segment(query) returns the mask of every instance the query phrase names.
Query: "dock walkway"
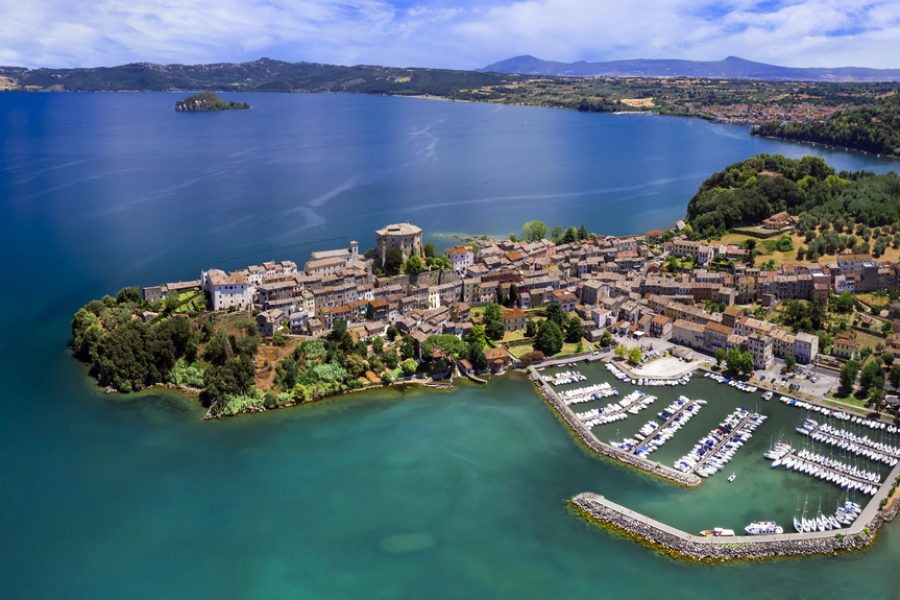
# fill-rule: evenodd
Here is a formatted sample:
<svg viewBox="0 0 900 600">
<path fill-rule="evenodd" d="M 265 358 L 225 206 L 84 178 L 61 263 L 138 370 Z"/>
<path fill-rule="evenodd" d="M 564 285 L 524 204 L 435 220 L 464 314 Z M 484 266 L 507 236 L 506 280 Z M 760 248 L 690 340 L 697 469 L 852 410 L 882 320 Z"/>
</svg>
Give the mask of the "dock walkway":
<svg viewBox="0 0 900 600">
<path fill-rule="evenodd" d="M 747 424 L 754 413 L 748 412 L 735 427 L 697 462 L 693 469 L 695 473 L 726 444 Z"/>
<path fill-rule="evenodd" d="M 665 431 L 671 424 L 675 422 L 677 418 L 689 408 L 693 406 L 696 402 L 696 400 L 689 400 L 661 425 L 648 435 L 640 439 L 631 452 L 634 453 L 643 446 L 645 445 L 657 435 Z"/>
</svg>

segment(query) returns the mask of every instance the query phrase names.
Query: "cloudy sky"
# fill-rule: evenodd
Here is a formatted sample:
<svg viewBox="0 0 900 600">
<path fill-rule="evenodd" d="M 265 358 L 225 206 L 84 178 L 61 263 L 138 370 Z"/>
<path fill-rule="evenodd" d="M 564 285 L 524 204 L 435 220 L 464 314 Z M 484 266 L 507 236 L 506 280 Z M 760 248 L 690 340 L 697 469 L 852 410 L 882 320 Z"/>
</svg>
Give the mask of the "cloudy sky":
<svg viewBox="0 0 900 600">
<path fill-rule="evenodd" d="M 292 61 L 475 68 L 521 53 L 551 60 L 605 60 L 627 58 L 680 58 L 714 60 L 731 55 L 789 66 L 841 66 L 900 67 L 900 0 L 651 0 L 230 0 L 0 0 L 0 64 L 27 66 L 101 66 L 140 61 L 192 63 L 252 60 L 264 56 Z"/>
</svg>

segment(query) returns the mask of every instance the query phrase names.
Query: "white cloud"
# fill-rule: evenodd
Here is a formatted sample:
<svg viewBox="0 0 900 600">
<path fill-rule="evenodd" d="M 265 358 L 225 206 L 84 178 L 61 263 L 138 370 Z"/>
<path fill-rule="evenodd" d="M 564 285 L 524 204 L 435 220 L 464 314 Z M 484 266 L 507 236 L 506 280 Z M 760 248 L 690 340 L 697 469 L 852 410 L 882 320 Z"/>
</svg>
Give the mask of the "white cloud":
<svg viewBox="0 0 900 600">
<path fill-rule="evenodd" d="M 473 68 L 517 54 L 531 54 L 552 60 L 597 60 L 646 57 L 717 59 L 730 55 L 791 66 L 900 66 L 900 2 L 893 0 L 785 0 L 764 11 L 751 0 L 642 0 L 638 2 L 599 0 L 495 0 L 465 4 L 448 0 L 424 0 L 411 6 L 384 0 L 101 0 L 76 4 L 68 0 L 37 0 L 15 3 L 7 0 L 0 11 L 0 63 L 29 66 L 75 66 L 110 65 L 138 61 L 191 63 L 246 60 L 265 55 L 286 60 Z"/>
</svg>

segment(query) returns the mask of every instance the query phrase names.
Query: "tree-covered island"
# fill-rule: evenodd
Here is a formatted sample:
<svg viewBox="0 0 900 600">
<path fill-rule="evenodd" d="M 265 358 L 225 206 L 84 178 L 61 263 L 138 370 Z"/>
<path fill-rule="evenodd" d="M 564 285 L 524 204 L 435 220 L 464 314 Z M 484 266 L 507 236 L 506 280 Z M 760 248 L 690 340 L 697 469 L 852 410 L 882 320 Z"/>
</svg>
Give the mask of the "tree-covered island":
<svg viewBox="0 0 900 600">
<path fill-rule="evenodd" d="M 232 110 L 249 109 L 250 105 L 246 102 L 226 101 L 214 93 L 209 92 L 205 92 L 190 96 L 176 102 L 175 109 L 180 112 L 210 112 L 226 110 Z"/>
</svg>

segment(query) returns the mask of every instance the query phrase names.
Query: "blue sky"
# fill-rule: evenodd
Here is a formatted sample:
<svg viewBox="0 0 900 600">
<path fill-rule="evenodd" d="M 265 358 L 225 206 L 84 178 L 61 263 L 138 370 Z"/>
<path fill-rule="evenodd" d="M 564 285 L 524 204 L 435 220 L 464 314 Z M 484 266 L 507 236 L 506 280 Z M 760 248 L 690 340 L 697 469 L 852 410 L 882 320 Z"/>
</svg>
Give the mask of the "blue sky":
<svg viewBox="0 0 900 600">
<path fill-rule="evenodd" d="M 190 63 L 243 61 L 263 57 L 332 63 L 475 68 L 521 53 L 552 60 L 605 60 L 627 58 L 679 58 L 713 60 L 731 55 L 789 66 L 841 66 L 900 67 L 900 0 L 768 0 L 760 3 L 741 0 L 461 0 L 239 0 L 30 0 L 23 2 L 0 0 L 0 64 L 27 66 L 101 66 L 133 62 Z"/>
</svg>

